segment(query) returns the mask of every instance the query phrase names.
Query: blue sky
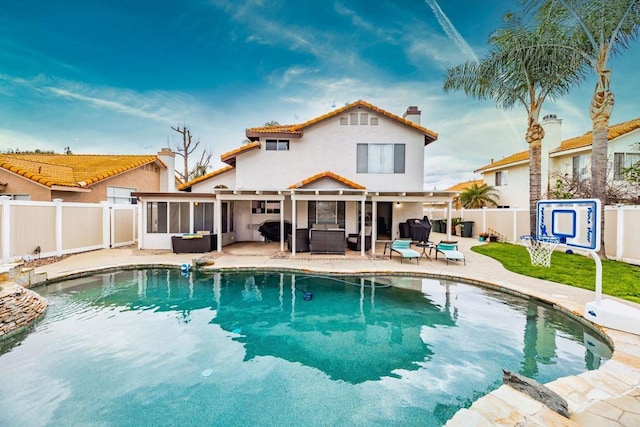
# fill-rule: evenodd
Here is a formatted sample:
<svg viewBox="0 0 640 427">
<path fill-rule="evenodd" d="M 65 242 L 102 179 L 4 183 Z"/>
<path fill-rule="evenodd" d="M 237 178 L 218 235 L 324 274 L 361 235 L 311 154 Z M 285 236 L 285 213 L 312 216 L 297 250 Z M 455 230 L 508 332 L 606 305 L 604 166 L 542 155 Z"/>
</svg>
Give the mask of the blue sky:
<svg viewBox="0 0 640 427">
<path fill-rule="evenodd" d="M 501 24 L 502 15 L 516 3 L 512 0 L 402 0 L 379 2 L 360 0 L 252 0 L 244 1 L 222 0 L 66 0 L 55 2 L 25 0 L 0 4 L 0 150 L 38 148 L 62 152 L 67 145 L 76 154 L 126 153 L 147 155 L 181 139 L 170 127 L 187 124 L 202 147 L 214 151 L 213 169 L 221 166 L 219 155 L 242 144 L 245 129 L 273 120 L 282 124 L 303 122 L 360 98 L 401 116 L 409 105 L 420 106 L 423 125 L 439 133 L 439 139 L 425 149 L 425 189 L 442 189 L 461 181 L 478 178 L 472 171 L 491 161 L 524 149 L 525 115 L 519 108 L 506 112 L 497 110 L 492 102 L 470 100 L 460 93 L 444 94 L 442 84 L 446 68 L 487 53 L 486 37 Z M 640 82 L 632 73 L 640 58 L 638 42 L 613 61 L 612 88 L 617 98 L 612 123 L 639 117 L 637 98 Z M 554 113 L 563 119 L 563 139 L 591 130 L 588 109 L 594 78 L 590 79 L 559 102 L 546 104 L 542 114 Z"/>
</svg>

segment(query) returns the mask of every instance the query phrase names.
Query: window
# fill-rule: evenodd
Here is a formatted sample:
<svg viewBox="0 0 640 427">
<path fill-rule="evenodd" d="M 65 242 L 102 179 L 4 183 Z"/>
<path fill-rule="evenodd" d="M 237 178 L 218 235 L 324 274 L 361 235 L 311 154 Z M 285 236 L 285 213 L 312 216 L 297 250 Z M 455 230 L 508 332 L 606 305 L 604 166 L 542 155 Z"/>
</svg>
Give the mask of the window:
<svg viewBox="0 0 640 427">
<path fill-rule="evenodd" d="M 214 203 L 210 203 L 194 202 L 194 231 L 206 231 L 213 232 Z"/>
<path fill-rule="evenodd" d="M 147 233 L 186 233 L 190 232 L 190 219 L 189 215 L 190 207 L 190 202 L 147 202 Z"/>
<path fill-rule="evenodd" d="M 358 125 L 358 113 L 350 113 L 350 125 Z"/>
<path fill-rule="evenodd" d="M 396 173 L 405 173 L 405 144 L 357 144 L 357 173 L 383 173 L 387 174 Z"/>
<path fill-rule="evenodd" d="M 348 117 L 344 116 L 342 117 L 340 117 L 340 125 L 348 125 L 349 121 Z"/>
<path fill-rule="evenodd" d="M 337 224 L 341 228 L 345 227 L 345 201 L 309 201 L 308 206 L 308 227 L 312 229 L 312 225 L 316 223 L 321 224 Z"/>
<path fill-rule="evenodd" d="M 252 214 L 280 214 L 280 201 L 271 201 L 257 200 L 252 202 Z"/>
<path fill-rule="evenodd" d="M 582 155 L 572 157 L 572 177 L 575 182 L 585 177 L 587 173 L 586 166 L 586 156 Z"/>
<path fill-rule="evenodd" d="M 360 125 L 368 125 L 368 113 L 360 113 Z"/>
<path fill-rule="evenodd" d="M 289 149 L 289 140 L 279 140 L 267 139 L 266 142 L 266 150 L 275 151 L 288 151 Z"/>
<path fill-rule="evenodd" d="M 376 117 L 371 117 L 370 120 L 370 125 L 375 126 L 379 125 L 378 124 L 378 118 Z"/>
<path fill-rule="evenodd" d="M 167 202 L 147 202 L 147 233 L 167 233 Z"/>
<path fill-rule="evenodd" d="M 640 161 L 640 153 L 614 153 L 614 180 L 624 180 L 623 169 L 633 166 Z"/>
<path fill-rule="evenodd" d="M 134 200 L 135 199 L 131 197 L 131 193 L 136 191 L 136 188 L 116 187 L 107 186 L 107 202 L 115 204 L 135 204 Z"/>
<path fill-rule="evenodd" d="M 506 186 L 507 184 L 507 171 L 500 171 L 495 173 L 495 186 Z"/>
<path fill-rule="evenodd" d="M 190 202 L 169 202 L 169 233 L 190 233 L 190 223 L 189 214 Z"/>
<path fill-rule="evenodd" d="M 30 195 L 28 194 L 10 194 L 2 193 L 1 195 L 10 197 L 10 200 L 14 200 L 29 201 L 30 199 Z"/>
</svg>

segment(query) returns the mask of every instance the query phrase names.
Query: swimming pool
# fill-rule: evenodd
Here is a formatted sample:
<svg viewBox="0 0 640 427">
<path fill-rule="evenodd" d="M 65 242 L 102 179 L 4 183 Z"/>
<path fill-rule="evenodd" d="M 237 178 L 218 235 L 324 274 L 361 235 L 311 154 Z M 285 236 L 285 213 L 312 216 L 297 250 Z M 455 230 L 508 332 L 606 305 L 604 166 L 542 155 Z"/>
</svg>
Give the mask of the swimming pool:
<svg viewBox="0 0 640 427">
<path fill-rule="evenodd" d="M 435 425 L 443 425 L 456 411 L 501 385 L 503 367 L 543 382 L 597 368 L 610 354 L 607 346 L 580 323 L 540 303 L 487 289 L 450 281 L 405 277 L 330 277 L 274 272 L 249 271 L 208 275 L 184 274 L 176 270 L 130 270 L 76 279 L 38 289 L 51 303 L 46 315 L 31 332 L 0 344 L 0 425 Z M 402 287 L 416 287 L 423 292 L 409 291 Z"/>
</svg>

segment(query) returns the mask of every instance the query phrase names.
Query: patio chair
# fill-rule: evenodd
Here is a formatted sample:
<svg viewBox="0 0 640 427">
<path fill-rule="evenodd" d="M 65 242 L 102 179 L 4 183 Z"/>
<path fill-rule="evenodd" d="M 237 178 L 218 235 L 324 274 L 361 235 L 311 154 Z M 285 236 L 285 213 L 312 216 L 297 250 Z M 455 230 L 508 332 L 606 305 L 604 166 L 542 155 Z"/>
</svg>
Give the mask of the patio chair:
<svg viewBox="0 0 640 427">
<path fill-rule="evenodd" d="M 391 243 L 390 250 L 390 260 L 394 251 L 401 255 L 401 264 L 404 258 L 409 258 L 407 259 L 415 258 L 419 265 L 420 253 L 410 248 L 411 242 L 410 240 L 395 240 Z"/>
<path fill-rule="evenodd" d="M 443 255 L 447 263 L 451 260 L 452 261 L 462 261 L 466 266 L 466 261 L 463 253 L 458 250 L 457 243 L 445 243 L 441 242 L 436 245 L 436 259 L 438 259 L 438 253 Z"/>
</svg>

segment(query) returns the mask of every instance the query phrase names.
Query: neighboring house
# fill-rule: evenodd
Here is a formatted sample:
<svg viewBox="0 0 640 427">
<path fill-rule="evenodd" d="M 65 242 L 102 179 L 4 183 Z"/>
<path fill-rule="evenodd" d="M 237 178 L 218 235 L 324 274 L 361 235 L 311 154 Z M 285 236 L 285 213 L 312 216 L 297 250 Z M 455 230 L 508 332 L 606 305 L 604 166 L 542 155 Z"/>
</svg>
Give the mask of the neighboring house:
<svg viewBox="0 0 640 427">
<path fill-rule="evenodd" d="M 452 186 L 446 189 L 445 191 L 449 191 L 458 193 L 462 193 L 473 186 L 474 184 L 479 187 L 484 185 L 484 180 L 480 179 L 481 180 L 473 180 L 459 183 Z M 462 206 L 461 205 L 460 198 L 458 195 L 454 200 L 454 205 L 455 209 L 459 210 Z"/>
<path fill-rule="evenodd" d="M 421 113 L 417 107 L 409 107 L 402 118 L 361 100 L 300 124 L 255 127 L 246 130 L 246 136 L 250 142 L 220 156 L 227 166 L 179 186 L 185 195 L 137 194 L 147 214 L 144 218 L 141 248 L 169 248 L 171 234 L 206 230 L 219 234 L 218 249 L 234 241 L 258 241 L 264 239 L 257 230 L 264 221 L 290 221 L 294 236 L 298 229 L 307 229 L 318 223 L 335 224 L 348 233 L 364 233 L 371 225 L 373 238 L 391 239 L 398 237 L 399 223 L 409 218 L 422 218 L 424 202 L 450 204 L 454 193 L 423 191 L 425 147 L 437 140 L 437 134 L 420 123 Z"/>
<path fill-rule="evenodd" d="M 131 197 L 131 193 L 138 191 L 175 191 L 175 183 L 173 169 L 168 169 L 166 162 L 173 165 L 173 153 L 166 149 L 155 155 L 86 155 L 64 154 L 0 154 L 0 196 L 8 196 L 16 200 L 47 201 L 61 199 L 67 202 L 96 202 L 107 201 L 113 203 L 135 203 L 136 199 Z"/>
<path fill-rule="evenodd" d="M 561 128 L 562 120 L 553 115 L 547 115 L 541 123 L 546 132 L 542 142 L 541 157 L 541 192 L 543 198 L 548 198 L 555 184 L 555 177 L 561 176 L 575 180 L 589 178 L 591 173 L 590 166 L 592 135 L 591 131 L 577 137 L 561 140 Z M 529 151 L 522 151 L 481 167 L 475 171 L 482 174 L 484 182 L 494 186 L 499 195 L 499 207 L 529 207 Z M 640 153 L 636 146 L 640 141 L 640 118 L 610 126 L 608 137 L 609 168 L 614 182 L 621 184 L 623 180 L 621 169 L 640 161 Z"/>
</svg>

